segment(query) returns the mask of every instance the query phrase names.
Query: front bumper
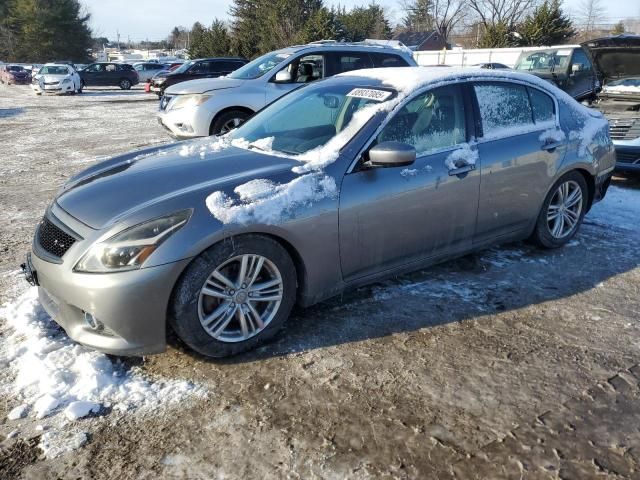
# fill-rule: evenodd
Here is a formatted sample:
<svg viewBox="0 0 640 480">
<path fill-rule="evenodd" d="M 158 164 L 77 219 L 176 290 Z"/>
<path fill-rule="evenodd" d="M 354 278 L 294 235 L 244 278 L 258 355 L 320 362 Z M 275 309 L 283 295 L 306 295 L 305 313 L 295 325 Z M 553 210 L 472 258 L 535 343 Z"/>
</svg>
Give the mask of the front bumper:
<svg viewBox="0 0 640 480">
<path fill-rule="evenodd" d="M 623 144 L 614 142 L 616 153 L 616 165 L 615 170 L 618 172 L 640 172 L 640 145 L 635 145 Z"/>
<path fill-rule="evenodd" d="M 31 84 L 31 88 L 37 93 L 44 93 L 59 94 L 70 93 L 74 92 L 74 87 L 73 83 L 69 84 L 65 84 L 61 86 L 60 84 L 52 85 L 45 85 L 44 91 L 39 84 Z"/>
<path fill-rule="evenodd" d="M 202 106 L 194 108 L 182 108 L 175 110 L 161 110 L 158 114 L 158 121 L 161 126 L 167 130 L 172 137 L 182 140 L 208 136 L 211 120 L 207 111 Z"/>
<path fill-rule="evenodd" d="M 180 275 L 190 260 L 186 259 L 178 262 L 126 272 L 103 274 L 86 274 L 73 272 L 68 262 L 57 264 L 46 261 L 33 254 L 31 258 L 31 265 L 37 276 L 40 302 L 49 315 L 66 331 L 69 337 L 81 344 L 106 353 L 118 355 L 144 355 L 163 352 L 166 348 L 166 315 L 172 289 Z M 88 322 L 86 314 L 90 314 L 89 319 L 93 319 L 95 323 Z"/>
</svg>

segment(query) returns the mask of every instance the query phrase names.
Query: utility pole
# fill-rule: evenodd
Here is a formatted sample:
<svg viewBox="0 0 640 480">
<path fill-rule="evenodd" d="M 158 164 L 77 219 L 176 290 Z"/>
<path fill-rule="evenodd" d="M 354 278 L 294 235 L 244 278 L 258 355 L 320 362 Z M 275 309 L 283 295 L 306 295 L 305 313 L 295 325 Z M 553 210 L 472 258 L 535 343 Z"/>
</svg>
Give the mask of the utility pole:
<svg viewBox="0 0 640 480">
<path fill-rule="evenodd" d="M 118 29 L 117 31 L 117 43 L 118 53 L 120 50 L 120 34 Z"/>
</svg>

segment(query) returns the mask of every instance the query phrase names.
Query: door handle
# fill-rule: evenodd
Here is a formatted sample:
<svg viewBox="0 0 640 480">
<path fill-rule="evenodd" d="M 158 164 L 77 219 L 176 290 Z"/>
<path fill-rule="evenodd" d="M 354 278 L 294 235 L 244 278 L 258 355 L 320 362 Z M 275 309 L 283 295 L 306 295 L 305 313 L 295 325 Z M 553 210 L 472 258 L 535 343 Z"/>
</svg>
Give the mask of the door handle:
<svg viewBox="0 0 640 480">
<path fill-rule="evenodd" d="M 548 151 L 551 153 L 557 148 L 563 145 L 563 142 L 550 142 L 543 144 L 541 147 L 542 150 Z"/>
<path fill-rule="evenodd" d="M 460 167 L 453 169 L 449 170 L 449 176 L 457 176 L 462 175 L 474 170 L 476 168 L 474 164 L 467 164 Z"/>
</svg>

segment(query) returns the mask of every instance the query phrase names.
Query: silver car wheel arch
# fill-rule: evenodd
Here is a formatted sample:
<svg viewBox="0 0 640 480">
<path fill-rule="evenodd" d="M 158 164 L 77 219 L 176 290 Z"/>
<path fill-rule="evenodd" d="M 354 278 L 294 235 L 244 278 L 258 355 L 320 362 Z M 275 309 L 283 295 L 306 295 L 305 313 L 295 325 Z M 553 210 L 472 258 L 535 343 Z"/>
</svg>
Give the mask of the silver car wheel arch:
<svg viewBox="0 0 640 480">
<path fill-rule="evenodd" d="M 244 254 L 227 259 L 211 273 L 200 290 L 198 301 L 198 316 L 203 329 L 212 337 L 220 342 L 233 343 L 247 340 L 259 334 L 269 325 L 278 312 L 283 296 L 283 278 L 277 266 L 267 258 L 256 254 Z"/>
</svg>

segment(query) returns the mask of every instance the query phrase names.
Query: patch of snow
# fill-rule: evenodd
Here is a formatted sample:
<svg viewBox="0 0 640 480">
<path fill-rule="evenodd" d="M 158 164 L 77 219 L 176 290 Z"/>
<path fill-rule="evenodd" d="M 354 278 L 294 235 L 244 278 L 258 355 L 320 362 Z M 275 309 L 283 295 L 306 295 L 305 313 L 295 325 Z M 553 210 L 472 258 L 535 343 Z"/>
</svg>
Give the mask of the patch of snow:
<svg viewBox="0 0 640 480">
<path fill-rule="evenodd" d="M 586 221 L 594 221 L 600 224 L 615 228 L 622 228 L 627 230 L 640 231 L 640 197 L 640 190 L 631 188 L 624 188 L 613 185 L 610 186 L 604 199 L 593 206 L 586 216 Z"/>
<path fill-rule="evenodd" d="M 39 447 L 43 452 L 44 456 L 49 459 L 55 458 L 65 453 L 73 451 L 78 449 L 85 445 L 88 441 L 88 434 L 85 432 L 70 432 L 52 431 L 43 434 L 40 438 Z"/>
<path fill-rule="evenodd" d="M 445 160 L 445 165 L 450 171 L 465 165 L 475 165 L 479 157 L 477 149 L 472 149 L 468 143 L 464 143 L 457 149 L 447 156 Z"/>
<path fill-rule="evenodd" d="M 205 137 L 204 139 L 194 140 L 184 143 L 179 147 L 178 154 L 183 157 L 189 157 L 194 156 L 197 152 L 202 157 L 209 153 L 216 153 L 225 149 L 231 146 L 231 139 L 226 135 L 218 137 Z"/>
<path fill-rule="evenodd" d="M 68 405 L 64 411 L 64 415 L 70 420 L 76 420 L 84 417 L 92 413 L 98 413 L 102 406 L 98 403 L 83 401 L 74 401 Z"/>
<path fill-rule="evenodd" d="M 405 168 L 400 172 L 400 176 L 401 175 L 404 177 L 416 176 L 418 174 L 418 170 L 416 169 L 411 169 Z"/>
<path fill-rule="evenodd" d="M 72 341 L 60 327 L 40 307 L 37 297 L 37 288 L 31 288 L 15 301 L 0 308 L 0 318 L 4 319 L 5 326 L 3 342 L 0 346 L 0 364 L 8 365 L 8 372 L 14 380 L 10 382 L 3 382 L 0 393 L 20 398 L 31 410 L 37 418 L 43 418 L 65 409 L 65 416 L 78 416 L 91 405 L 91 410 L 100 405 L 112 406 L 115 410 L 155 409 L 162 405 L 175 404 L 206 393 L 202 388 L 185 381 L 175 380 L 149 380 L 139 367 L 128 369 L 119 361 L 112 361 L 107 355 L 86 348 Z"/>
<path fill-rule="evenodd" d="M 6 439 L 11 439 L 17 436 L 19 432 L 20 431 L 16 429 L 14 430 L 13 430 L 7 434 Z"/>
<path fill-rule="evenodd" d="M 59 406 L 60 402 L 58 398 L 46 393 L 36 400 L 33 406 L 34 411 L 37 419 L 42 419 L 50 414 Z"/>
<path fill-rule="evenodd" d="M 567 138 L 563 130 L 555 128 L 551 128 L 543 132 L 539 137 L 539 141 L 546 143 L 555 143 L 564 141 Z"/>
<path fill-rule="evenodd" d="M 640 94 L 640 86 L 626 85 L 614 85 L 610 86 L 604 86 L 602 89 L 602 93 L 627 93 Z"/>
<path fill-rule="evenodd" d="M 24 404 L 21 405 L 12 409 L 6 417 L 10 420 L 15 420 L 23 418 L 26 416 L 30 405 Z"/>
<path fill-rule="evenodd" d="M 268 224 L 274 224 L 280 222 L 287 213 L 291 212 L 294 208 L 305 205 L 310 205 L 324 198 L 334 198 L 337 194 L 337 187 L 333 178 L 322 174 L 310 173 L 296 178 L 285 184 L 276 184 L 267 180 L 253 180 L 237 187 L 234 191 L 238 196 L 239 200 L 234 200 L 222 192 L 216 191 L 207 197 L 206 204 L 213 216 L 223 223 L 231 223 L 246 224 L 252 222 Z"/>
</svg>

